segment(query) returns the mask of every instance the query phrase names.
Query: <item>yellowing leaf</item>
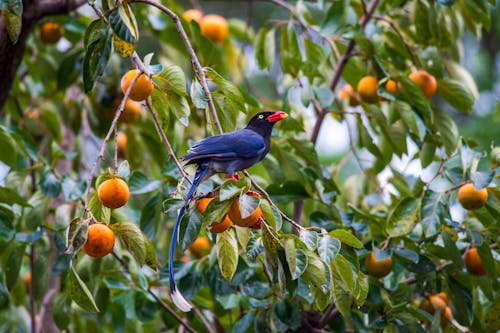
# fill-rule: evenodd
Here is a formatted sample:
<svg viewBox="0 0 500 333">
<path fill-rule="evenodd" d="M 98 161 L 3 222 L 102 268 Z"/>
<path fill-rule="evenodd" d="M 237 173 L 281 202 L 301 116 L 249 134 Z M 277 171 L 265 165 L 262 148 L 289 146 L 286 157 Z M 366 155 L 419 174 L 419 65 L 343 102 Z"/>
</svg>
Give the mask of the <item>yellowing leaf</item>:
<svg viewBox="0 0 500 333">
<path fill-rule="evenodd" d="M 216 243 L 217 249 L 217 257 L 221 274 L 226 280 L 231 280 L 236 270 L 238 262 L 238 246 L 236 237 L 233 229 L 229 229 L 224 232 L 217 235 L 217 239 Z"/>
<path fill-rule="evenodd" d="M 131 56 L 135 50 L 135 44 L 129 43 L 121 39 L 117 36 L 113 34 L 113 44 L 115 49 L 122 57 L 127 58 Z"/>
</svg>

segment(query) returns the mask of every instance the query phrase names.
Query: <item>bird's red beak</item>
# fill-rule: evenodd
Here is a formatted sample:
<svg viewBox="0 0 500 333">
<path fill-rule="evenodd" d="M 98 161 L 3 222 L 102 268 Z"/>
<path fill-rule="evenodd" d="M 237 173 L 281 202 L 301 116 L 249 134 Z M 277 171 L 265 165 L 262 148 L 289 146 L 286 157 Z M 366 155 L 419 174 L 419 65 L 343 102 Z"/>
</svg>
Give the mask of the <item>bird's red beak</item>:
<svg viewBox="0 0 500 333">
<path fill-rule="evenodd" d="M 288 114 L 284 112 L 280 111 L 277 111 L 270 115 L 267 119 L 270 123 L 274 123 L 282 120 L 288 117 Z"/>
</svg>

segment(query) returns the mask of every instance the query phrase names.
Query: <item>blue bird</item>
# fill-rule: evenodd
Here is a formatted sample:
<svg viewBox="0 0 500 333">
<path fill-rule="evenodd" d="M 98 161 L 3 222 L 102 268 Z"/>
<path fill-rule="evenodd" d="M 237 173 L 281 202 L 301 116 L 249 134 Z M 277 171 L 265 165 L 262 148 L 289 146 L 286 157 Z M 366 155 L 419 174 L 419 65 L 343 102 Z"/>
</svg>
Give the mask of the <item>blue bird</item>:
<svg viewBox="0 0 500 333">
<path fill-rule="evenodd" d="M 169 251 L 168 266 L 171 297 L 174 303 L 180 310 L 187 312 L 191 310 L 192 306 L 177 289 L 174 277 L 173 259 L 181 220 L 190 201 L 200 183 L 209 177 L 217 173 L 225 173 L 233 178 L 237 177 L 237 172 L 250 167 L 263 159 L 270 149 L 271 132 L 275 123 L 286 118 L 287 114 L 281 111 L 273 112 L 268 112 L 257 113 L 249 122 L 245 128 L 220 135 L 208 137 L 193 145 L 181 159 L 187 162 L 186 165 L 197 164 L 197 169 L 191 187 L 186 196 L 184 204 L 180 210 L 172 233 Z"/>
</svg>

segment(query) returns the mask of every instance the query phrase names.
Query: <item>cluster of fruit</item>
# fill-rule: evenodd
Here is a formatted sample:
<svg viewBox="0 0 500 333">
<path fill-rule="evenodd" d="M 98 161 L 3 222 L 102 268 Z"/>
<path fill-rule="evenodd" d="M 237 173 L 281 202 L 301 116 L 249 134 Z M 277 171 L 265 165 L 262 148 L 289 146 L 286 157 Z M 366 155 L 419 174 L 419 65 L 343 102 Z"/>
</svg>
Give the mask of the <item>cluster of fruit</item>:
<svg viewBox="0 0 500 333">
<path fill-rule="evenodd" d="M 113 250 L 115 242 L 115 235 L 108 225 L 99 222 L 88 225 L 88 231 L 87 240 L 83 247 L 83 251 L 88 255 L 92 257 L 100 258 L 105 256 Z M 98 187 L 97 193 L 99 200 L 103 206 L 112 209 L 120 208 L 128 202 L 130 195 L 128 184 L 121 178 L 114 177 L 103 181 Z"/>
<path fill-rule="evenodd" d="M 338 93 L 338 98 L 341 100 L 348 100 L 350 106 L 355 106 L 359 105 L 361 101 L 368 103 L 374 103 L 379 101 L 383 98 L 378 93 L 379 83 L 376 77 L 370 76 L 365 76 L 359 80 L 356 92 L 351 85 L 347 84 L 341 87 Z M 409 75 L 409 79 L 415 83 L 420 89 L 426 98 L 430 98 L 437 92 L 437 82 L 434 76 L 423 70 L 418 70 L 413 72 Z M 386 81 L 385 90 L 392 95 L 398 95 L 400 91 L 399 83 L 391 79 Z"/>
<path fill-rule="evenodd" d="M 229 26 L 225 18 L 219 15 L 211 14 L 205 15 L 198 9 L 189 9 L 182 14 L 183 19 L 188 23 L 192 21 L 196 22 L 200 27 L 202 35 L 208 38 L 214 42 L 220 42 L 226 39 L 229 33 Z"/>
</svg>

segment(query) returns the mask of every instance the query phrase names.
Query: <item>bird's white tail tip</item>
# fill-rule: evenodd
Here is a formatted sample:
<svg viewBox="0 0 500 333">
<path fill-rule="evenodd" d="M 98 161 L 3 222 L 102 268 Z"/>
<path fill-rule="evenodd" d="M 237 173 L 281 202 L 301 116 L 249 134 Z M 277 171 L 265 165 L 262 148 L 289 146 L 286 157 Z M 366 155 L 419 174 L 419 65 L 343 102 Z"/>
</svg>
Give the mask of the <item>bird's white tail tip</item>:
<svg viewBox="0 0 500 333">
<path fill-rule="evenodd" d="M 179 310 L 183 311 L 184 312 L 189 312 L 193 307 L 191 303 L 187 301 L 183 295 L 181 294 L 179 290 L 176 289 L 171 293 L 171 297 L 173 302 Z"/>
</svg>

